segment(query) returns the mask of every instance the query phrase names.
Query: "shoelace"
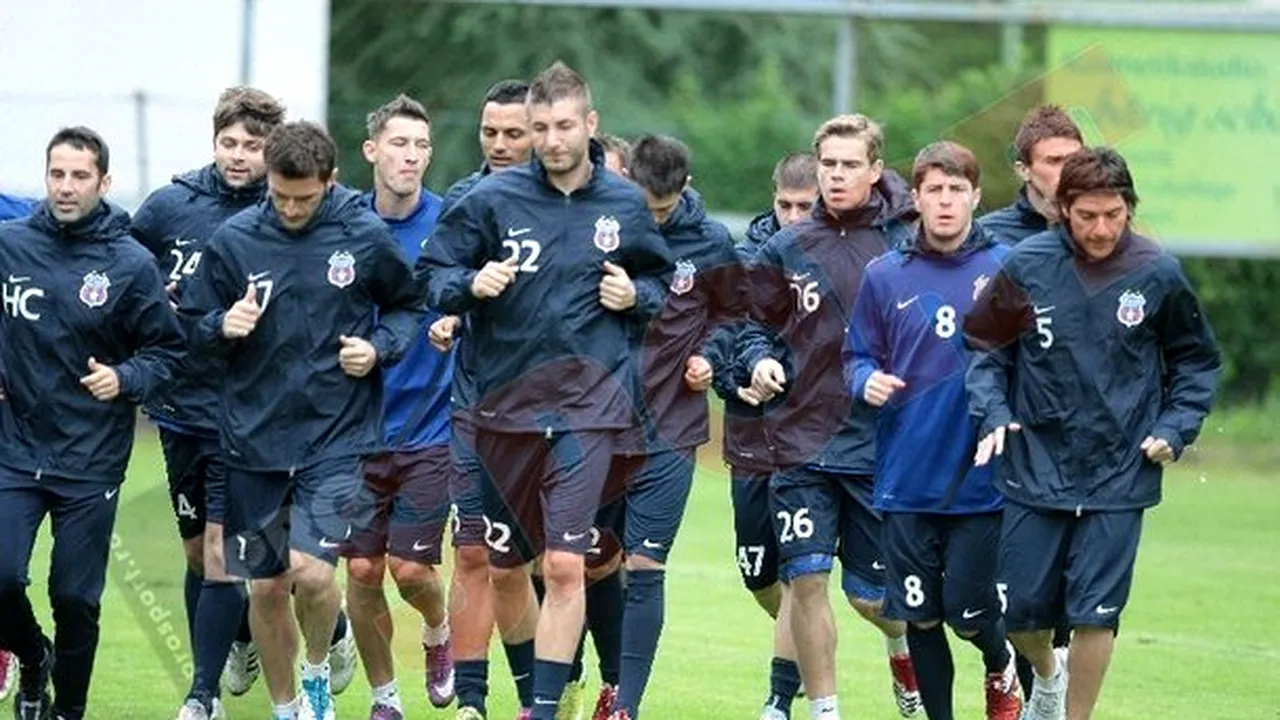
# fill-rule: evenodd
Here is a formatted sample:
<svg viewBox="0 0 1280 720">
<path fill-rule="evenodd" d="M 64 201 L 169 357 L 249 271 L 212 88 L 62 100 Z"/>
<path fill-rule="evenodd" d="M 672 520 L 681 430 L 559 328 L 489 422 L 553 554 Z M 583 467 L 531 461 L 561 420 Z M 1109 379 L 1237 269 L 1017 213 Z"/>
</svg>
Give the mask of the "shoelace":
<svg viewBox="0 0 1280 720">
<path fill-rule="evenodd" d="M 302 681 L 303 689 L 307 696 L 317 720 L 322 720 L 327 712 L 329 699 L 328 684 L 324 678 L 313 678 Z"/>
</svg>

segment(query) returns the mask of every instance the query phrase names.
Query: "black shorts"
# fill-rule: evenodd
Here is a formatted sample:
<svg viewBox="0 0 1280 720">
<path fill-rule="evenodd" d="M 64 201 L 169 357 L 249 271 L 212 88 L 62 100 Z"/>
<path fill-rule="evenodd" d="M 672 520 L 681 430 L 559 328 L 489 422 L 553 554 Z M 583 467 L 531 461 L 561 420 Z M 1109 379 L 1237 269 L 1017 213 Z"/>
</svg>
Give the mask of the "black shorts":
<svg viewBox="0 0 1280 720">
<path fill-rule="evenodd" d="M 623 475 L 625 487 L 625 513 L 623 546 L 627 554 L 644 556 L 658 563 L 665 564 L 678 533 L 691 491 L 696 459 L 696 448 L 663 449 L 644 456 L 615 456 L 613 463 L 615 469 Z"/>
<path fill-rule="evenodd" d="M 1002 611 L 996 588 L 1001 521 L 1001 512 L 968 515 L 883 512 L 882 539 L 885 554 L 886 584 L 885 617 L 914 622 L 944 621 L 959 631 L 976 631 L 999 616 Z"/>
<path fill-rule="evenodd" d="M 1129 596 L 1141 530 L 1143 511 L 1087 512 L 1080 515 L 1062 511 L 1043 511 L 1007 501 L 1003 515 L 999 577 L 1007 594 L 1006 622 L 1009 631 L 1029 631 L 1055 628 L 1064 617 L 1071 628 L 1080 626 L 1116 628 Z"/>
<path fill-rule="evenodd" d="M 164 456 L 171 502 L 182 539 L 187 541 L 203 534 L 207 522 L 222 523 L 225 513 L 225 495 L 226 473 L 222 450 L 218 439 L 183 433 L 160 427 L 159 435 Z"/>
<path fill-rule="evenodd" d="M 884 597 L 885 571 L 880 541 L 881 521 L 879 513 L 872 508 L 872 480 L 870 476 L 835 473 L 802 467 L 774 473 L 770 481 L 771 508 L 782 564 L 782 579 L 789 582 L 802 575 L 831 572 L 835 555 L 840 557 L 842 568 L 842 586 L 846 595 L 869 601 L 877 601 Z"/>
<path fill-rule="evenodd" d="M 439 565 L 442 558 L 442 544 L 450 510 L 449 486 L 456 471 L 449 447 L 444 445 L 412 451 L 383 453 L 370 457 L 364 465 L 364 482 L 374 504 L 370 524 L 362 530 L 355 532 L 342 551 L 342 556 L 364 558 L 388 555 L 426 565 Z"/>
<path fill-rule="evenodd" d="M 335 565 L 341 552 L 350 539 L 369 527 L 374 503 L 363 481 L 363 459 L 359 457 L 342 457 L 322 460 L 294 471 L 255 471 L 227 467 L 227 507 L 224 536 L 224 552 L 228 573 L 235 576 L 256 579 L 280 577 L 289 569 L 290 550 L 295 550 Z"/>
<path fill-rule="evenodd" d="M 736 560 L 745 587 L 753 593 L 766 589 L 777 583 L 779 578 L 779 551 L 770 508 L 769 473 L 757 473 L 731 468 L 731 500 L 734 516 Z"/>
<path fill-rule="evenodd" d="M 600 508 L 613 454 L 615 431 L 574 431 L 551 434 L 490 432 L 482 429 L 477 432 L 477 451 L 485 470 L 484 496 L 485 539 L 490 551 L 490 562 L 494 567 L 505 568 L 517 567 L 531 561 L 548 549 L 586 555 L 591 546 L 592 529 Z"/>
</svg>

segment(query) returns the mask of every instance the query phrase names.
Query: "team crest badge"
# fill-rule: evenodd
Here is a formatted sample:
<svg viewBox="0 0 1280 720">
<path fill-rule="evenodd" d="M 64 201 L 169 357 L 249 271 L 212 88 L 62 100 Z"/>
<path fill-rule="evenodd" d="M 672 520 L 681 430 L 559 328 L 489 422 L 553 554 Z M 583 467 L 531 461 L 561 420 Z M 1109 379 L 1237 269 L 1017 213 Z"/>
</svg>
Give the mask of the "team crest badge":
<svg viewBox="0 0 1280 720">
<path fill-rule="evenodd" d="M 1117 319 L 1123 325 L 1130 328 L 1137 326 L 1144 320 L 1146 299 L 1140 292 L 1132 291 L 1125 291 L 1119 298 L 1119 303 L 1117 313 Z"/>
<path fill-rule="evenodd" d="M 355 258 L 349 251 L 336 251 L 329 257 L 329 268 L 327 278 L 330 283 L 339 288 L 344 288 L 350 285 L 355 279 Z"/>
<path fill-rule="evenodd" d="M 106 274 L 94 271 L 84 276 L 82 285 L 79 292 L 79 299 L 87 306 L 93 308 L 100 307 L 105 304 L 108 299 L 108 290 L 110 282 Z"/>
<path fill-rule="evenodd" d="M 600 216 L 595 223 L 595 232 L 593 240 L 595 246 L 605 253 L 612 252 L 620 246 L 620 225 L 616 219 L 610 216 Z"/>
<path fill-rule="evenodd" d="M 986 274 L 981 274 L 974 280 L 973 299 L 976 302 L 982 291 L 987 285 L 990 279 Z"/>
<path fill-rule="evenodd" d="M 691 261 L 681 259 L 675 264 L 675 272 L 670 287 L 671 291 L 677 294 L 685 294 L 694 287 L 694 282 L 696 271 L 696 267 Z"/>
</svg>

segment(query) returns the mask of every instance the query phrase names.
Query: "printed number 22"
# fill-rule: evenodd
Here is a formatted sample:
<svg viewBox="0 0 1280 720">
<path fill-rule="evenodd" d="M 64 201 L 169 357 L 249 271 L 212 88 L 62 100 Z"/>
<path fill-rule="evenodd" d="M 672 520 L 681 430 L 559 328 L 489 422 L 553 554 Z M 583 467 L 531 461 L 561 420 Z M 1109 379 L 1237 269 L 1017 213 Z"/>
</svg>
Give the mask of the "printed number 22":
<svg viewBox="0 0 1280 720">
<path fill-rule="evenodd" d="M 508 239 L 503 241 L 503 246 L 511 253 L 507 259 L 519 259 L 518 269 L 522 272 L 536 272 L 539 268 L 537 261 L 540 255 L 541 249 L 540 243 L 536 240 L 519 240 Z M 519 260 L 526 251 L 528 253 L 523 260 Z"/>
</svg>

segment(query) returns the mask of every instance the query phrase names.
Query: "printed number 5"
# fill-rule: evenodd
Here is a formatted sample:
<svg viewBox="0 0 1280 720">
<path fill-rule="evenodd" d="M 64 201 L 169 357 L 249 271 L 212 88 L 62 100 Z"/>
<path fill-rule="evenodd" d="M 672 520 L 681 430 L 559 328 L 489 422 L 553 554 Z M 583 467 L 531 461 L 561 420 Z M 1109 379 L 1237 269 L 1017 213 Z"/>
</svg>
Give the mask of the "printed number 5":
<svg viewBox="0 0 1280 720">
<path fill-rule="evenodd" d="M 1042 348 L 1047 349 L 1051 347 L 1054 341 L 1054 336 L 1051 328 L 1052 322 L 1052 317 L 1048 316 L 1036 316 L 1036 330 L 1041 339 L 1039 343 Z"/>
<path fill-rule="evenodd" d="M 1001 607 L 1001 613 L 1006 615 L 1008 604 L 1007 593 L 1008 583 L 998 582 L 996 586 L 998 597 Z"/>
</svg>

